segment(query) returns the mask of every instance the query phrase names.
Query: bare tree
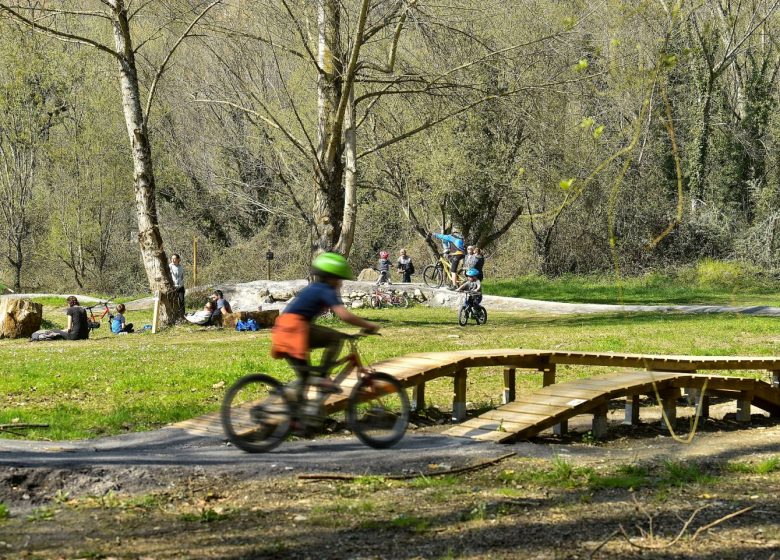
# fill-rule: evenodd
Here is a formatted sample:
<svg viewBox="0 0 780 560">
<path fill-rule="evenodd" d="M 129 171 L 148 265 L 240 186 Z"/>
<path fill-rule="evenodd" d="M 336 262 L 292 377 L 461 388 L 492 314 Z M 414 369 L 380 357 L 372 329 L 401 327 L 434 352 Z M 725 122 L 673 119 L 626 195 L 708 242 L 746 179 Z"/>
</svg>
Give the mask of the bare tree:
<svg viewBox="0 0 780 560">
<path fill-rule="evenodd" d="M 158 223 L 152 151 L 148 127 L 148 120 L 157 87 L 174 53 L 195 26 L 220 0 L 200 3 L 200 9 L 170 47 L 156 70 L 143 105 L 136 55 L 146 41 L 135 43 L 133 21 L 149 3 L 142 3 L 137 10 L 130 10 L 131 3 L 124 0 L 97 0 L 93 2 L 59 2 L 56 9 L 46 5 L 0 2 L 0 11 L 37 31 L 64 41 L 93 47 L 113 58 L 118 68 L 123 110 L 132 152 L 136 211 L 138 223 L 138 241 L 151 291 L 160 294 L 162 325 L 172 324 L 183 317 L 183 311 L 178 305 Z M 109 24 L 115 44 L 111 46 L 87 35 L 70 32 L 72 28 L 87 27 L 93 24 L 105 31 L 105 24 Z M 171 28 L 181 21 L 178 17 L 161 28 Z M 89 9 L 84 9 L 84 4 L 95 4 Z M 158 36 L 155 31 L 149 40 Z"/>
</svg>

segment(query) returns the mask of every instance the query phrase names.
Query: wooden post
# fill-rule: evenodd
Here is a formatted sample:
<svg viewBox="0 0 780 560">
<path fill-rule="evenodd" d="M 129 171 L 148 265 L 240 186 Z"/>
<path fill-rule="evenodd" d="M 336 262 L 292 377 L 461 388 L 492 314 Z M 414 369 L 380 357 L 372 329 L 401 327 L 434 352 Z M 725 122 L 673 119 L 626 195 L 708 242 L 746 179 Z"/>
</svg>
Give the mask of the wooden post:
<svg viewBox="0 0 780 560">
<path fill-rule="evenodd" d="M 752 394 L 743 391 L 737 401 L 737 405 L 736 422 L 749 423 L 751 420 L 751 410 Z"/>
<path fill-rule="evenodd" d="M 502 403 L 506 404 L 515 400 L 516 396 L 516 368 L 505 368 L 503 371 L 504 388 L 503 390 Z"/>
<path fill-rule="evenodd" d="M 680 395 L 680 389 L 672 389 L 660 393 L 662 401 L 661 405 L 664 413 L 669 423 L 673 428 L 676 422 L 677 416 L 677 400 Z"/>
<path fill-rule="evenodd" d="M 771 383 L 774 388 L 779 389 L 780 389 L 780 370 L 773 370 L 772 372 L 771 370 L 772 377 L 772 381 Z"/>
<path fill-rule="evenodd" d="M 608 406 L 605 404 L 594 410 L 592 425 L 592 434 L 594 438 L 599 439 L 603 438 L 606 434 L 607 430 L 607 420 Z"/>
<path fill-rule="evenodd" d="M 411 411 L 419 411 L 425 409 L 425 381 L 419 383 L 413 387 L 411 407 Z"/>
<path fill-rule="evenodd" d="M 557 436 L 565 436 L 568 432 L 568 421 L 565 420 L 560 423 L 553 426 L 553 434 Z"/>
<path fill-rule="evenodd" d="M 154 298 L 153 312 L 152 325 L 152 334 L 156 334 L 158 326 L 159 316 L 159 304 L 160 300 L 159 296 L 159 292 L 156 292 Z"/>
<path fill-rule="evenodd" d="M 463 369 L 454 374 L 454 390 L 452 416 L 452 420 L 459 422 L 465 420 L 466 416 L 466 392 L 467 370 Z"/>
<path fill-rule="evenodd" d="M 546 364 L 541 370 L 543 373 L 543 387 L 545 387 L 554 384 L 556 380 L 556 364 Z"/>
<path fill-rule="evenodd" d="M 197 286 L 197 237 L 193 236 L 193 261 L 192 269 L 193 267 L 192 280 L 192 287 Z"/>
<path fill-rule="evenodd" d="M 709 405 L 710 407 L 710 397 L 700 391 L 697 391 L 695 406 L 697 411 L 701 405 L 701 410 L 699 415 L 700 419 L 705 419 L 709 418 L 710 414 Z"/>
<path fill-rule="evenodd" d="M 623 424 L 626 425 L 637 425 L 639 422 L 640 396 L 636 394 L 626 396 L 625 405 L 625 414 Z"/>
</svg>

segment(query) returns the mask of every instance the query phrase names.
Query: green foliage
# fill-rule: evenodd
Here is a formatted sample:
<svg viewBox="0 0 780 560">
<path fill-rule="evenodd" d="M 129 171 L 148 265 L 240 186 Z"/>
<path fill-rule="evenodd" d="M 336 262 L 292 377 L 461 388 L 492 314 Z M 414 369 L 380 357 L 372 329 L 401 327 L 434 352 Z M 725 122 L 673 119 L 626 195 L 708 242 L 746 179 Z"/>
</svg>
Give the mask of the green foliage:
<svg viewBox="0 0 780 560">
<path fill-rule="evenodd" d="M 780 470 L 780 457 L 771 457 L 755 463 L 736 462 L 728 463 L 726 468 L 730 472 L 752 474 L 768 474 Z"/>
<path fill-rule="evenodd" d="M 211 508 L 203 508 L 200 512 L 192 513 L 185 513 L 180 516 L 182 521 L 190 522 L 209 523 L 226 519 L 229 515 Z"/>
<path fill-rule="evenodd" d="M 396 528 L 409 530 L 415 532 L 425 532 L 430 526 L 430 521 L 421 517 L 410 515 L 401 515 L 389 521 L 391 525 Z"/>
<path fill-rule="evenodd" d="M 709 483 L 713 481 L 713 477 L 703 472 L 700 465 L 690 462 L 668 460 L 663 462 L 664 473 L 662 475 L 662 481 L 671 486 L 684 486 L 690 484 L 698 484 Z"/>
<path fill-rule="evenodd" d="M 460 485 L 461 481 L 455 475 L 443 475 L 441 476 L 421 476 L 410 481 L 409 485 L 415 488 L 424 489 L 429 488 L 448 487 Z"/>
<path fill-rule="evenodd" d="M 10 510 L 6 504 L 2 502 L 0 502 L 0 521 L 8 519 L 10 516 Z"/>
</svg>

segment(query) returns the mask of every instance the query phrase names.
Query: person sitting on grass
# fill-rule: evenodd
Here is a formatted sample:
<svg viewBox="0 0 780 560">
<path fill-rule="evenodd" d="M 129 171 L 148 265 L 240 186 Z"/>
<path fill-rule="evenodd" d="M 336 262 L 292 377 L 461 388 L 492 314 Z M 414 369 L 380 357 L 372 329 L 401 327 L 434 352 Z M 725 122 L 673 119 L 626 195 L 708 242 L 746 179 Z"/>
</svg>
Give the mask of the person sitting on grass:
<svg viewBox="0 0 780 560">
<path fill-rule="evenodd" d="M 481 283 L 478 277 L 480 272 L 475 268 L 471 268 L 466 271 L 466 280 L 457 289 L 458 292 L 466 292 L 466 296 L 463 303 L 463 308 L 479 305 L 482 300 Z"/>
<path fill-rule="evenodd" d="M 311 323 L 329 309 L 341 320 L 371 332 L 378 331 L 378 325 L 365 320 L 347 310 L 342 301 L 339 292 L 343 279 L 351 280 L 353 276 L 349 265 L 344 257 L 337 253 L 328 252 L 317 256 L 312 263 L 312 273 L 315 280 L 300 292 L 295 299 L 291 301 L 276 320 L 271 333 L 271 356 L 277 359 L 286 358 L 302 381 L 301 387 L 306 384 L 307 377 L 312 374 L 319 378 L 316 382 L 322 389 L 335 392 L 339 390 L 328 377 L 329 371 L 339 356 L 345 335 L 338 331 Z M 312 348 L 324 348 L 325 352 L 319 366 L 313 368 L 309 361 Z"/>
<path fill-rule="evenodd" d="M 232 313 L 232 310 L 229 302 L 225 299 L 222 291 L 216 288 L 210 297 L 212 302 L 214 305 L 214 310 L 211 317 L 210 322 L 213 325 L 221 325 L 224 315 Z"/>
<path fill-rule="evenodd" d="M 124 315 L 126 308 L 124 304 L 118 304 L 116 308 L 116 314 L 112 316 L 110 323 L 112 333 L 117 334 L 134 332 L 133 325 L 132 323 L 126 323 Z"/>
<path fill-rule="evenodd" d="M 64 338 L 68 340 L 85 340 L 89 338 L 89 327 L 86 309 L 80 306 L 78 299 L 74 296 L 69 296 L 67 299 L 68 308 L 66 309 L 67 321 L 67 326 L 65 330 L 58 330 L 52 331 L 59 334 Z"/>
<path fill-rule="evenodd" d="M 186 315 L 185 318 L 188 322 L 202 326 L 208 326 L 215 309 L 214 303 L 211 301 L 207 301 L 203 309 Z"/>
</svg>

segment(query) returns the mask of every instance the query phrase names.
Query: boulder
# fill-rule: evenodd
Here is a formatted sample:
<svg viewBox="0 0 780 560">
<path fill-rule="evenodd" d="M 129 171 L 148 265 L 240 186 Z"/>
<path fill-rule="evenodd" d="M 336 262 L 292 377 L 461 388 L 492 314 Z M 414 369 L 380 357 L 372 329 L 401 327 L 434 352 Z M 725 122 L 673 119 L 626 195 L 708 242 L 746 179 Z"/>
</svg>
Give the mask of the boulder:
<svg viewBox="0 0 780 560">
<path fill-rule="evenodd" d="M 353 309 L 357 309 L 362 308 L 365 306 L 363 299 L 360 299 L 352 301 L 351 306 Z"/>
<path fill-rule="evenodd" d="M 413 294 L 413 298 L 417 301 L 421 303 L 423 303 L 428 300 L 427 299 L 425 295 L 423 293 L 419 288 L 415 288 Z"/>
<path fill-rule="evenodd" d="M 222 323 L 224 328 L 235 330 L 238 320 L 246 321 L 248 319 L 254 319 L 260 327 L 269 327 L 273 326 L 275 319 L 279 314 L 279 310 L 266 310 L 262 311 L 240 311 L 224 315 Z"/>
<path fill-rule="evenodd" d="M 274 290 L 276 291 L 271 291 L 270 295 L 274 301 L 288 301 L 294 297 L 294 293 L 289 290 Z"/>
<path fill-rule="evenodd" d="M 266 288 L 261 288 L 258 293 L 258 297 L 262 299 L 263 298 L 267 297 L 270 293 L 268 289 Z"/>
<path fill-rule="evenodd" d="M 0 338 L 28 338 L 41 327 L 43 310 L 42 305 L 26 299 L 4 298 L 0 302 Z"/>
<path fill-rule="evenodd" d="M 379 278 L 379 274 L 377 271 L 370 268 L 366 268 L 361 271 L 357 277 L 357 281 L 364 282 L 376 282 Z"/>
</svg>

